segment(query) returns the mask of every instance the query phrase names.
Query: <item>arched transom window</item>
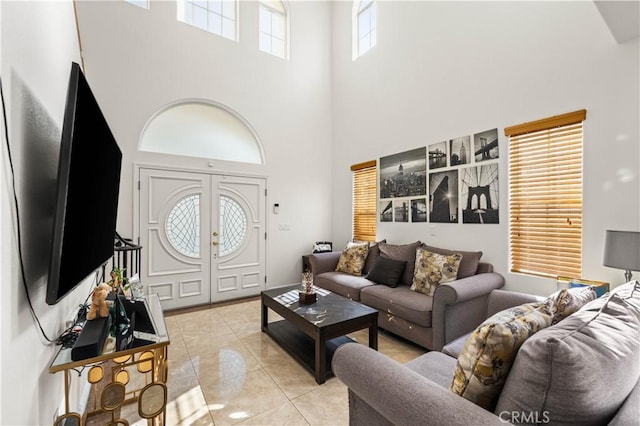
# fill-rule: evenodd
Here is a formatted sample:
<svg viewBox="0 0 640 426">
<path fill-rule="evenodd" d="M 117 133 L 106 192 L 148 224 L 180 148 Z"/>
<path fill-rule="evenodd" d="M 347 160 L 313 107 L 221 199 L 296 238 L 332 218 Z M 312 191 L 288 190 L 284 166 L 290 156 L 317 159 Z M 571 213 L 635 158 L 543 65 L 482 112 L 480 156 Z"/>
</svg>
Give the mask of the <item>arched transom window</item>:
<svg viewBox="0 0 640 426">
<path fill-rule="evenodd" d="M 161 153 L 257 164 L 264 164 L 264 155 L 257 136 L 247 122 L 236 113 L 216 103 L 207 101 L 183 101 L 164 108 L 157 113 L 150 119 L 142 133 L 138 150 Z"/>
</svg>

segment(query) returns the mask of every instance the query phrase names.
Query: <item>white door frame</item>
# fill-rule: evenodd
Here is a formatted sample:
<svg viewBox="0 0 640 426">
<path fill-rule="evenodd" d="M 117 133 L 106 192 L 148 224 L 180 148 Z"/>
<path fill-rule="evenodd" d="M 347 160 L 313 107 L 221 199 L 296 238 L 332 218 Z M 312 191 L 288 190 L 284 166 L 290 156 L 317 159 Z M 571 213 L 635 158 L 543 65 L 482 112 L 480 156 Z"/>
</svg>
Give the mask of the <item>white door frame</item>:
<svg viewBox="0 0 640 426">
<path fill-rule="evenodd" d="M 268 177 L 264 175 L 252 173 L 239 173 L 220 170 L 216 170 L 209 168 L 197 168 L 169 166 L 165 164 L 140 162 L 133 162 L 133 168 L 132 191 L 133 194 L 132 213 L 133 234 L 132 239 L 136 242 L 140 242 L 140 226 L 139 222 L 140 218 L 140 169 L 155 169 L 176 172 L 188 172 L 212 175 L 223 175 L 236 177 L 257 178 L 264 179 L 267 192 L 265 203 L 266 208 L 265 215 L 265 233 L 269 228 L 269 214 L 267 214 L 269 205 L 268 190 Z M 269 246 L 268 239 L 265 243 L 265 274 L 268 273 Z M 268 289 L 268 280 L 264 284 Z M 140 269 L 144 266 L 140 264 Z M 144 246 L 141 250 L 145 250 Z"/>
</svg>

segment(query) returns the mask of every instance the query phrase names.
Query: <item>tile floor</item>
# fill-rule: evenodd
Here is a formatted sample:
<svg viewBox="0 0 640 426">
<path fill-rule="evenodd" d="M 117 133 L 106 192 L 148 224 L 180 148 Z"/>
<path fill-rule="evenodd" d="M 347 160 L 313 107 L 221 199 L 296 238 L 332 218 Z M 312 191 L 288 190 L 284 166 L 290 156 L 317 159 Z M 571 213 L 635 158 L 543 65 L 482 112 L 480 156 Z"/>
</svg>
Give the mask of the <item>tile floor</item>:
<svg viewBox="0 0 640 426">
<path fill-rule="evenodd" d="M 167 425 L 214 425 L 219 426 L 236 424 L 249 425 L 348 425 L 347 388 L 337 378 L 330 378 L 324 385 L 318 385 L 311 374 L 301 366 L 260 330 L 260 300 L 252 300 L 164 317 L 172 340 L 169 349 L 169 363 Z M 403 363 L 425 353 L 424 349 L 381 331 L 379 335 L 379 351 Z M 365 330 L 349 336 L 367 345 L 368 335 Z M 129 418 L 131 424 L 144 425 L 143 421 L 134 422 L 130 418 L 136 410 L 127 410 L 122 413 L 124 418 Z M 269 310 L 270 322 L 277 317 Z"/>
</svg>

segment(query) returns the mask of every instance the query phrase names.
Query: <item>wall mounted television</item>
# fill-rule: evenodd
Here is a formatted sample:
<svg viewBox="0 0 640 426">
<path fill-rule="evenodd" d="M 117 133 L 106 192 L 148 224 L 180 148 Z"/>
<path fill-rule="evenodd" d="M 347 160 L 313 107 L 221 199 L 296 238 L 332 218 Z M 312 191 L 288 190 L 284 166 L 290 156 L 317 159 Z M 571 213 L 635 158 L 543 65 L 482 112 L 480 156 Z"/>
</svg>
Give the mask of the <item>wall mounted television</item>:
<svg viewBox="0 0 640 426">
<path fill-rule="evenodd" d="M 50 263 L 47 285 L 46 302 L 51 305 L 57 303 L 112 256 L 114 247 L 122 154 L 78 63 L 72 63 L 63 122 L 57 179 L 57 189 Z"/>
</svg>

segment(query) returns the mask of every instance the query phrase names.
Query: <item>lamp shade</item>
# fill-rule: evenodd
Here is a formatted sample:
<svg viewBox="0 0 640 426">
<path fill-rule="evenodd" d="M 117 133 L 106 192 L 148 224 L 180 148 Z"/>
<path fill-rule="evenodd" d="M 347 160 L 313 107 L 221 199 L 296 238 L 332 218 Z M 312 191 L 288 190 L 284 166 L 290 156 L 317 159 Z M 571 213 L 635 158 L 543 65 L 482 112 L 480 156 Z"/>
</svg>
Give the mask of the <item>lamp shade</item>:
<svg viewBox="0 0 640 426">
<path fill-rule="evenodd" d="M 628 231 L 617 231 L 607 230 L 606 234 L 604 256 L 604 266 L 625 270 L 640 271 L 640 232 Z"/>
</svg>

